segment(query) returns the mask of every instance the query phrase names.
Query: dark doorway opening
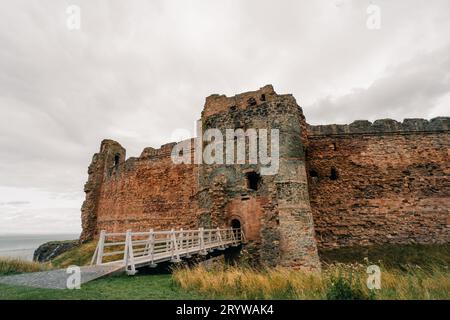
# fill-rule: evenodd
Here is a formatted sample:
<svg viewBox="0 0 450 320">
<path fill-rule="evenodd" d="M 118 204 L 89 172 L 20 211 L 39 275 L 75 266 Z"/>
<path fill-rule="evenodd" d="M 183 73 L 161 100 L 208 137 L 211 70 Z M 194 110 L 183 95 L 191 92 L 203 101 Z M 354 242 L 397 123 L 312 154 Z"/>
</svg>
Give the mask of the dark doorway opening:
<svg viewBox="0 0 450 320">
<path fill-rule="evenodd" d="M 247 180 L 247 187 L 252 190 L 256 191 L 258 190 L 261 178 L 259 174 L 255 172 L 249 172 L 246 174 Z"/>
<path fill-rule="evenodd" d="M 235 229 L 241 228 L 241 222 L 237 219 L 233 219 L 231 222 L 231 226 L 234 230 Z"/>
<path fill-rule="evenodd" d="M 241 224 L 240 220 L 236 219 L 233 219 L 231 222 L 231 227 L 233 228 L 234 236 L 237 239 L 241 237 Z"/>
<path fill-rule="evenodd" d="M 242 248 L 242 244 L 241 244 L 236 247 L 231 247 L 227 248 L 224 255 L 225 259 L 225 263 L 231 265 L 238 265 L 239 263 L 241 250 Z M 240 220 L 236 219 L 232 219 L 230 224 L 233 229 L 238 229 L 242 228 Z M 238 230 L 234 230 L 235 236 L 236 238 L 238 235 Z"/>
</svg>

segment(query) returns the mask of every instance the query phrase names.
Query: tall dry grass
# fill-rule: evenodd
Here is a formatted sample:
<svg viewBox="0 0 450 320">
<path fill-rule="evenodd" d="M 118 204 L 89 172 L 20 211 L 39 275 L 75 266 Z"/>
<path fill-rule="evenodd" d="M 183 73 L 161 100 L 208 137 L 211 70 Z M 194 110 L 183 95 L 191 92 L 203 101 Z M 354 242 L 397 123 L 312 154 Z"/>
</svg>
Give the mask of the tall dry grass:
<svg viewBox="0 0 450 320">
<path fill-rule="evenodd" d="M 96 244 L 93 241 L 73 248 L 55 258 L 51 262 L 45 263 L 41 263 L 15 258 L 8 258 L 0 257 L 0 275 L 8 275 L 22 273 L 45 271 L 56 268 L 65 268 L 71 265 L 77 265 L 81 266 L 89 264 L 95 249 Z"/>
<path fill-rule="evenodd" d="M 49 270 L 51 266 L 48 264 L 44 264 L 36 262 L 28 261 L 16 258 L 0 258 L 0 275 L 8 275 L 21 273 L 34 272 Z"/>
<path fill-rule="evenodd" d="M 305 272 L 282 268 L 256 270 L 248 267 L 217 267 L 210 269 L 200 266 L 175 270 L 173 274 L 173 281 L 184 290 L 204 294 L 211 298 L 236 299 L 450 299 L 450 271 L 439 268 L 426 270 L 411 267 L 408 271 L 390 270 L 382 268 L 380 290 L 369 290 L 366 285 L 367 279 L 366 266 L 361 264 L 332 264 L 324 267 L 322 274 Z"/>
</svg>

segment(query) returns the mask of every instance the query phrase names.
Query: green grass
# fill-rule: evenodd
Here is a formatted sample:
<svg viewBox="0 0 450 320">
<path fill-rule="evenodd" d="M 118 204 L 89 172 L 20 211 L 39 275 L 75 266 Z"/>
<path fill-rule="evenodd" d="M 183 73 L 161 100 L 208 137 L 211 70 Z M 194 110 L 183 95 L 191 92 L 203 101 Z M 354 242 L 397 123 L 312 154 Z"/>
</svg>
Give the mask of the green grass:
<svg viewBox="0 0 450 320">
<path fill-rule="evenodd" d="M 65 268 L 71 265 L 83 266 L 89 264 L 91 260 L 95 250 L 97 243 L 95 242 L 90 242 L 75 247 L 63 253 L 51 261 L 52 265 L 57 268 Z"/>
<path fill-rule="evenodd" d="M 184 300 L 193 299 L 202 299 L 206 298 L 200 294 L 183 291 L 178 286 L 174 284 L 170 275 L 136 275 L 131 277 L 124 275 L 98 279 L 81 286 L 81 289 L 75 290 L 42 289 L 17 286 L 13 286 L 0 284 L 0 300 L 18 299 L 33 300 L 122 300 L 130 299 L 145 300 L 159 300 L 180 299 Z"/>
<path fill-rule="evenodd" d="M 387 245 L 370 247 L 344 248 L 319 252 L 324 265 L 322 274 L 304 273 L 296 270 L 279 268 L 263 269 L 252 269 L 248 267 L 216 267 L 208 269 L 200 267 L 176 270 L 172 275 L 147 275 L 143 272 L 131 277 L 125 275 L 98 279 L 83 285 L 81 290 L 60 290 L 42 289 L 5 285 L 0 284 L 0 300 L 9 299 L 166 299 L 441 299 L 450 300 L 450 244 L 444 245 Z M 0 260 L 0 275 L 39 271 L 51 268 L 62 268 L 72 265 L 84 265 L 90 262 L 95 246 L 94 242 L 77 247 L 59 256 L 49 264 L 41 264 L 13 259 Z M 381 281 L 382 289 L 375 292 L 369 291 L 366 286 L 366 268 L 368 264 L 378 264 L 382 271 Z"/>
<path fill-rule="evenodd" d="M 319 251 L 321 261 L 329 264 L 338 262 L 346 264 L 351 263 L 361 263 L 367 260 L 377 264 L 385 266 L 386 268 L 406 271 L 412 266 L 419 266 L 426 269 L 438 267 L 441 268 L 450 267 L 450 243 L 439 245 L 395 245 L 389 244 L 366 247 L 346 247 L 335 249 Z"/>
</svg>

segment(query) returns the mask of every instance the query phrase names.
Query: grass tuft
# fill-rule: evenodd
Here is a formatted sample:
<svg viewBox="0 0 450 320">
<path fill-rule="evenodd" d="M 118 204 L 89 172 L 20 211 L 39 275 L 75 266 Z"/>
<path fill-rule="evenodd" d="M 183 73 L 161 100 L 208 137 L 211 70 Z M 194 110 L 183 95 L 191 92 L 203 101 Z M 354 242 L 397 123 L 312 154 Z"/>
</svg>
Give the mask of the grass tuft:
<svg viewBox="0 0 450 320">
<path fill-rule="evenodd" d="M 344 300 L 393 299 L 450 299 L 450 272 L 444 269 L 426 270 L 419 268 L 411 268 L 407 271 L 381 269 L 381 290 L 368 290 L 366 283 L 367 279 L 366 266 L 362 265 L 334 264 L 325 266 L 322 274 L 307 273 L 296 270 L 279 268 L 258 270 L 250 268 L 226 267 L 208 270 L 200 266 L 175 270 L 173 274 L 174 281 L 182 290 L 199 293 L 213 299 L 217 298 L 226 299 L 321 299 Z"/>
<path fill-rule="evenodd" d="M 28 261 L 16 258 L 0 258 L 0 275 L 9 275 L 23 273 L 32 272 L 36 272 L 48 270 L 51 268 L 49 264 L 43 264 L 36 262 Z"/>
</svg>

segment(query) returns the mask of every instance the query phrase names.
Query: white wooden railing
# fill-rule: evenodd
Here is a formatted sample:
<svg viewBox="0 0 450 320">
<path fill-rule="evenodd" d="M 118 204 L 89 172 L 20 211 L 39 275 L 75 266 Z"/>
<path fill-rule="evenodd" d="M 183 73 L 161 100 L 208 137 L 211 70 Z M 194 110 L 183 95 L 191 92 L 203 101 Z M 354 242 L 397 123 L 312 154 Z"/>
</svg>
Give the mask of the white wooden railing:
<svg viewBox="0 0 450 320">
<path fill-rule="evenodd" d="M 154 267 L 160 262 L 167 261 L 176 262 L 180 262 L 182 257 L 188 258 L 195 254 L 205 255 L 214 250 L 224 250 L 230 246 L 237 246 L 244 241 L 244 234 L 240 228 L 235 229 L 231 228 L 225 229 L 206 229 L 200 228 L 196 230 L 177 230 L 163 231 L 133 232 L 130 230 L 124 233 L 108 233 L 101 231 L 98 243 L 94 254 L 92 258 L 91 265 L 108 265 L 113 264 L 122 265 L 127 273 L 131 275 L 136 274 L 136 267 L 146 265 Z"/>
</svg>

